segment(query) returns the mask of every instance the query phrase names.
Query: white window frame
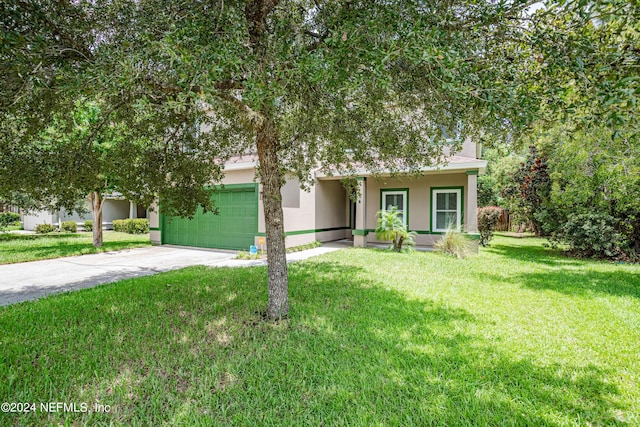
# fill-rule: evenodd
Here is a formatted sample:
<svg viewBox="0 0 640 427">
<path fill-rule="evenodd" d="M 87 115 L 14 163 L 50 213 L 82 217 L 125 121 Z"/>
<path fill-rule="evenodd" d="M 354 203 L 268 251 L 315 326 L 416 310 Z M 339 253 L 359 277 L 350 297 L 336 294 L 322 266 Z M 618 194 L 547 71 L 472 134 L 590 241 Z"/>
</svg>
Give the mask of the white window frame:
<svg viewBox="0 0 640 427">
<path fill-rule="evenodd" d="M 408 216 L 407 208 L 408 198 L 408 190 L 381 190 L 381 211 L 387 211 L 386 200 L 386 195 L 403 195 L 403 204 L 402 208 L 398 207 L 398 210 L 402 212 L 403 223 L 406 229 L 408 226 L 407 222 Z"/>
<path fill-rule="evenodd" d="M 448 194 L 455 193 L 457 198 L 456 209 L 455 211 L 457 219 L 456 230 L 461 232 L 462 220 L 462 189 L 432 189 L 432 196 L 431 198 L 433 205 L 431 208 L 432 212 L 432 224 L 433 228 L 432 232 L 446 232 L 448 229 L 441 229 L 437 228 L 437 212 L 454 212 L 454 210 L 437 210 L 437 194 Z"/>
</svg>

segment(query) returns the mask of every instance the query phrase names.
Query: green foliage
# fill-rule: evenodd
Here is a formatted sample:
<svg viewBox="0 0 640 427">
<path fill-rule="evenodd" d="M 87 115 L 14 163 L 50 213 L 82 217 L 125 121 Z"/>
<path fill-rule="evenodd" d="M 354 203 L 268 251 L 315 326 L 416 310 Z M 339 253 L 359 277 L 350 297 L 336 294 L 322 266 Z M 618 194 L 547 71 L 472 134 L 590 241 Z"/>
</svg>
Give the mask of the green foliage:
<svg viewBox="0 0 640 427">
<path fill-rule="evenodd" d="M 149 232 L 149 221 L 146 219 L 126 219 L 122 220 L 113 220 L 113 227 L 114 231 L 118 232 L 122 232 L 132 234 L 144 234 Z"/>
<path fill-rule="evenodd" d="M 88 232 L 91 232 L 93 229 L 93 221 L 91 220 L 86 220 L 88 221 L 84 221 L 83 226 L 84 230 Z"/>
<path fill-rule="evenodd" d="M 640 80 L 638 76 L 638 50 L 640 46 L 640 19 L 640 3 L 636 1 L 620 0 L 592 1 L 572 0 L 547 2 L 549 13 L 539 12 L 532 40 L 532 57 L 537 59 L 539 83 L 530 88 L 555 101 L 545 106 L 545 112 L 552 123 L 562 122 L 587 130 L 594 127 L 604 127 L 615 133 L 625 133 L 637 141 L 640 136 L 640 119 L 637 106 L 640 102 Z"/>
<path fill-rule="evenodd" d="M 149 233 L 149 220 L 145 219 L 131 219 L 127 221 L 129 221 L 128 232 L 130 234 L 144 234 Z"/>
<path fill-rule="evenodd" d="M 10 212 L 3 212 L 1 213 L 0 214 L 0 231 L 1 231 L 5 230 L 8 226 L 13 225 L 17 222 L 19 223 L 20 219 L 20 215 L 16 213 Z"/>
<path fill-rule="evenodd" d="M 498 146 L 497 148 L 484 148 L 482 157 L 488 161 L 487 172 L 477 177 L 478 187 L 478 206 L 499 206 L 508 209 L 510 201 L 503 197 L 501 190 L 509 185 L 512 181 L 512 176 L 518 168 L 521 161 L 520 156 L 509 147 Z"/>
<path fill-rule="evenodd" d="M 617 259 L 623 257 L 626 243 L 624 236 L 617 231 L 616 223 L 616 219 L 606 214 L 598 213 L 587 213 L 583 214 L 570 214 L 565 222 L 562 226 L 554 235 L 554 240 L 568 245 L 570 249 L 577 255 L 583 257 L 587 257 Z"/>
<path fill-rule="evenodd" d="M 35 228 L 35 232 L 39 234 L 44 234 L 51 233 L 55 231 L 56 231 L 56 227 L 50 224 L 44 223 L 42 224 L 38 224 Z"/>
<path fill-rule="evenodd" d="M 395 206 L 388 210 L 382 210 L 377 212 L 377 225 L 375 231 L 377 239 L 384 241 L 391 241 L 390 249 L 399 252 L 404 249 L 402 248 L 410 250 L 415 244 L 415 232 L 408 232 L 402 220 L 400 211 Z"/>
<path fill-rule="evenodd" d="M 481 237 L 480 244 L 486 247 L 493 236 L 493 232 L 502 213 L 502 209 L 496 206 L 488 206 L 484 207 L 478 208 L 477 214 L 478 224 L 478 228 Z"/>
<path fill-rule="evenodd" d="M 127 220 L 113 220 L 113 230 L 117 232 L 126 232 L 126 221 L 129 221 Z"/>
<path fill-rule="evenodd" d="M 461 259 L 470 257 L 476 253 L 475 243 L 467 238 L 464 234 L 458 231 L 453 228 L 449 228 L 435 244 L 436 250 L 448 255 L 454 256 Z"/>
<path fill-rule="evenodd" d="M 507 199 L 510 212 L 532 225 L 537 237 L 549 232 L 544 226 L 549 216 L 548 210 L 551 188 L 551 181 L 548 171 L 548 159 L 546 154 L 540 152 L 536 145 L 531 145 L 526 159 L 511 176 L 510 182 L 502 188 L 501 195 Z"/>
<path fill-rule="evenodd" d="M 302 251 L 316 248 L 321 246 L 322 244 L 321 242 L 316 240 L 316 241 L 307 244 L 290 247 L 287 248 L 285 252 L 290 253 Z"/>
<path fill-rule="evenodd" d="M 66 221 L 61 223 L 61 230 L 73 233 L 77 233 L 77 223 L 74 221 Z"/>
<path fill-rule="evenodd" d="M 640 146 L 621 134 L 616 135 L 601 127 L 592 128 L 589 132 L 576 130 L 565 126 L 557 126 L 540 134 L 536 141 L 548 155 L 550 176 L 552 183 L 549 200 L 546 209 L 545 226 L 555 239 L 562 241 L 575 248 L 575 252 L 584 256 L 619 257 L 620 250 L 628 257 L 635 258 L 640 255 Z M 576 219 L 582 215 L 590 219 L 591 231 L 581 230 Z M 598 241 L 597 235 L 605 236 L 611 235 L 612 242 Z M 608 227 L 614 227 L 615 234 L 611 234 Z M 593 245 L 590 251 L 584 245 Z M 570 232 L 576 232 L 575 236 L 569 236 Z"/>
</svg>

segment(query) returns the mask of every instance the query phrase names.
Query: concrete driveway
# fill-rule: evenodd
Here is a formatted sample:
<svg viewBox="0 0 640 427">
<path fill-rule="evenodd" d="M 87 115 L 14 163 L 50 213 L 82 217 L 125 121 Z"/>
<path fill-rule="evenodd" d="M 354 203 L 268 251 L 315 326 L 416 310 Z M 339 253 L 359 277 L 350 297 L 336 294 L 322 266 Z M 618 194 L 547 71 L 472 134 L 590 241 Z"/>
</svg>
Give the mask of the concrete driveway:
<svg viewBox="0 0 640 427">
<path fill-rule="evenodd" d="M 38 298 L 48 294 L 91 287 L 99 284 L 148 275 L 194 265 L 221 266 L 234 264 L 233 258 L 236 253 L 189 248 L 182 248 L 163 246 L 150 247 L 63 258 L 6 265 L 0 265 L 0 306 Z"/>
</svg>

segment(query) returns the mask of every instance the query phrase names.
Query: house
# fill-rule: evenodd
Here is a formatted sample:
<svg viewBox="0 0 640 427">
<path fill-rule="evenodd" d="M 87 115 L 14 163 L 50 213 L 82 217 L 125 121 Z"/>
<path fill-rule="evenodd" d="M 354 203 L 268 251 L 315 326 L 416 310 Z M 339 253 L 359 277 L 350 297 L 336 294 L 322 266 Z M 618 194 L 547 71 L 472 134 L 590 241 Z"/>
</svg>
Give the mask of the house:
<svg viewBox="0 0 640 427">
<path fill-rule="evenodd" d="M 302 245 L 317 240 L 323 242 L 346 239 L 353 240 L 354 246 L 365 246 L 369 243 L 381 243 L 375 239 L 376 214 L 379 210 L 397 206 L 408 229 L 417 233 L 416 244 L 432 246 L 451 224 L 457 230 L 472 234 L 477 233 L 477 176 L 486 170 L 486 161 L 478 159 L 479 146 L 468 139 L 460 152 L 446 157 L 446 163 L 424 169 L 421 177 L 375 178 L 366 170 L 360 170 L 357 176 L 360 198 L 355 202 L 351 201 L 341 181 L 344 176 L 330 176 L 316 171 L 313 184 L 310 191 L 301 190 L 297 178 L 289 179 L 281 190 L 286 241 L 286 247 Z M 233 159 L 226 164 L 223 185 L 217 187 L 213 197 L 219 209 L 219 215 L 198 211 L 193 219 L 171 218 L 152 210 L 149 215 L 152 243 L 211 248 L 248 250 L 251 245 L 259 245 L 264 242 L 265 230 L 261 186 L 255 181 L 257 156 L 246 156 Z"/>
<path fill-rule="evenodd" d="M 127 200 L 121 194 L 115 193 L 106 196 L 103 208 L 103 228 L 108 230 L 113 229 L 113 220 L 132 218 L 147 218 L 147 211 L 143 208 Z M 92 220 L 89 202 L 85 202 L 87 213 L 80 215 L 75 212 L 69 212 L 64 209 L 57 211 L 50 212 L 45 210 L 41 211 L 31 212 L 22 216 L 23 230 L 35 230 L 37 225 L 45 223 L 59 226 L 62 222 L 69 221 L 74 221 L 81 227 L 85 221 Z"/>
</svg>

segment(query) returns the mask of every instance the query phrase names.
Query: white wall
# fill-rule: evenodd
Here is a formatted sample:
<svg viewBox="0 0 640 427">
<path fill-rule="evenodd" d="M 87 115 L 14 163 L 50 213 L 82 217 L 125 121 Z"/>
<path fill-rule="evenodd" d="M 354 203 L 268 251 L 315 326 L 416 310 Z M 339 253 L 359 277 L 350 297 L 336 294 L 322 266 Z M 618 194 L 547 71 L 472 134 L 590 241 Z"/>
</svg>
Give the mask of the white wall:
<svg viewBox="0 0 640 427">
<path fill-rule="evenodd" d="M 47 211 L 37 211 L 23 216 L 23 229 L 33 231 L 37 225 L 45 223 L 50 224 L 54 224 L 54 217 L 52 213 Z"/>
</svg>

